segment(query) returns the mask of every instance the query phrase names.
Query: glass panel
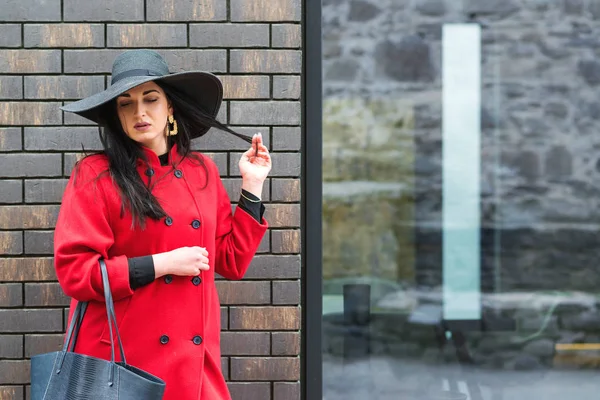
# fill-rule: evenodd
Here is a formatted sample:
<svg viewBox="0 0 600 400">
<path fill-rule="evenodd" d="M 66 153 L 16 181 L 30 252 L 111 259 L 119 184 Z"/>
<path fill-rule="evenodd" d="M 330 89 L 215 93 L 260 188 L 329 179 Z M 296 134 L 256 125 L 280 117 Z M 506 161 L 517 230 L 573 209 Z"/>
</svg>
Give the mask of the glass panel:
<svg viewBox="0 0 600 400">
<path fill-rule="evenodd" d="M 324 399 L 415 400 L 454 399 L 470 400 L 591 399 L 600 391 L 600 276 L 598 243 L 600 176 L 600 102 L 597 95 L 600 82 L 600 7 L 594 1 L 441 0 L 323 0 L 323 381 Z"/>
</svg>

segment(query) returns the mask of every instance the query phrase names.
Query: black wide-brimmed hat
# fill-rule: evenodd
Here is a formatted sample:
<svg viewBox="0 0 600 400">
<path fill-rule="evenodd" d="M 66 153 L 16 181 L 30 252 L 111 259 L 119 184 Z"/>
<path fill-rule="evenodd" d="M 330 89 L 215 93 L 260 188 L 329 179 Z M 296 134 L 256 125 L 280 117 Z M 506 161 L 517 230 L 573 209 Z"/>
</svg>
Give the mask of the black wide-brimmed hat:
<svg viewBox="0 0 600 400">
<path fill-rule="evenodd" d="M 216 118 L 223 99 L 223 87 L 221 81 L 213 74 L 202 71 L 189 71 L 171 74 L 165 60 L 155 51 L 144 49 L 123 51 L 115 60 L 112 67 L 112 76 L 111 85 L 105 90 L 60 108 L 65 111 L 77 114 L 96 123 L 100 123 L 101 117 L 101 107 L 125 92 L 141 84 L 151 81 L 161 81 L 181 92 L 205 112 Z M 196 129 L 192 134 L 192 138 L 199 137 L 208 131 L 209 127 Z"/>
</svg>

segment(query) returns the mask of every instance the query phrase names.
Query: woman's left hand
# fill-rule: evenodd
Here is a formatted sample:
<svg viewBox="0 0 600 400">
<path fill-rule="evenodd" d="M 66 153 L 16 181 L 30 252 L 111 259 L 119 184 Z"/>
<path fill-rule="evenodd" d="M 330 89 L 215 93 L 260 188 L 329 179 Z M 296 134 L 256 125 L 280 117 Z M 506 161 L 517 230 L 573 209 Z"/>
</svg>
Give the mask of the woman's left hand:
<svg viewBox="0 0 600 400">
<path fill-rule="evenodd" d="M 271 157 L 267 148 L 263 143 L 262 134 L 258 132 L 258 134 L 253 135 L 251 148 L 244 153 L 243 154 L 239 162 L 239 168 L 243 181 L 252 184 L 262 184 L 268 175 L 271 169 Z"/>
</svg>

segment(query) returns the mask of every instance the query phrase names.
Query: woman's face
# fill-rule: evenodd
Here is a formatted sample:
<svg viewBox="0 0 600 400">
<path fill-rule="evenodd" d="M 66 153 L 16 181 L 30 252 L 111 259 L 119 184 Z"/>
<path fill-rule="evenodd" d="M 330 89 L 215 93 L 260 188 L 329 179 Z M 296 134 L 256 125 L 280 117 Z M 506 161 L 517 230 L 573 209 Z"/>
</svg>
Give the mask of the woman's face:
<svg viewBox="0 0 600 400">
<path fill-rule="evenodd" d="M 166 127 L 168 116 L 173 114 L 173 110 L 162 88 L 153 82 L 148 82 L 129 90 L 118 97 L 116 101 L 117 110 L 122 127 L 127 136 L 144 146 L 148 147 L 159 155 L 166 153 L 167 149 L 166 132 Z"/>
</svg>

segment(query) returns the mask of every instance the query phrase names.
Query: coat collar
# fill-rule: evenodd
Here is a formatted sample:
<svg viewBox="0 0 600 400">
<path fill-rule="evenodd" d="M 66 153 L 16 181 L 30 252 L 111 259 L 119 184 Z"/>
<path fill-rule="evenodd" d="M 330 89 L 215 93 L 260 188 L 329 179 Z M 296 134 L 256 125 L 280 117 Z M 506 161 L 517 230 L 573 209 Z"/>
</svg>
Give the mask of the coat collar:
<svg viewBox="0 0 600 400">
<path fill-rule="evenodd" d="M 173 164 L 178 165 L 182 158 L 179 154 L 177 144 L 173 144 L 169 151 L 169 164 L 166 166 L 161 166 L 160 160 L 158 155 L 152 150 L 146 147 L 142 146 L 142 150 L 144 154 L 148 161 L 148 165 L 142 160 L 138 160 L 138 166 L 147 166 L 154 169 L 165 168 L 169 167 Z"/>
</svg>

